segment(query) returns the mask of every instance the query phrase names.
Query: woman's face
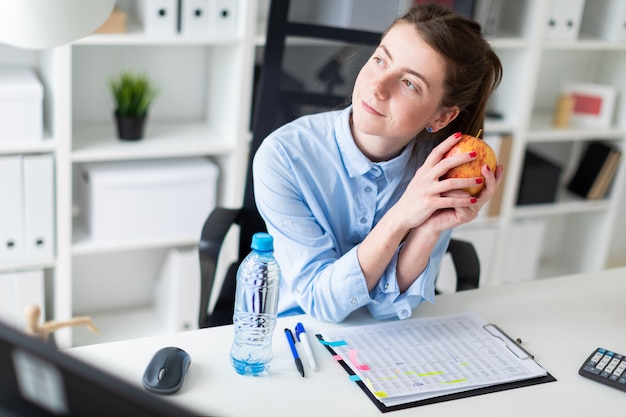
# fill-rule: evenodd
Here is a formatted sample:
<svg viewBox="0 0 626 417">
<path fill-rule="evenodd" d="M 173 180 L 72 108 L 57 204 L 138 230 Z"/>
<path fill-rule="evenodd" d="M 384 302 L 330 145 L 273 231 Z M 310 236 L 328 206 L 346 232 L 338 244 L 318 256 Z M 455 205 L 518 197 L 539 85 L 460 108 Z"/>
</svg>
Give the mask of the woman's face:
<svg viewBox="0 0 626 417">
<path fill-rule="evenodd" d="M 459 109 L 443 109 L 440 105 L 444 93 L 443 84 L 445 70 L 444 59 L 424 41 L 412 25 L 404 22 L 398 22 L 384 37 L 372 56 L 360 71 L 355 83 L 352 100 L 353 105 L 352 132 L 356 142 L 362 152 L 372 160 L 385 160 L 395 157 L 425 126 L 431 126 L 436 132 L 456 117 Z"/>
</svg>

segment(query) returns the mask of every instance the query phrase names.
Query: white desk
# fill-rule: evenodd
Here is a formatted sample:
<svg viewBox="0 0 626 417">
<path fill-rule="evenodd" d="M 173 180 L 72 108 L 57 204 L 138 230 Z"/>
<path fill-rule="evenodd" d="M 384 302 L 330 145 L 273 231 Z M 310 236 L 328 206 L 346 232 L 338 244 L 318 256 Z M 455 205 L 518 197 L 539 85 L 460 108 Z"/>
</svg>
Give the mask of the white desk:
<svg viewBox="0 0 626 417">
<path fill-rule="evenodd" d="M 415 415 L 419 413 L 430 416 L 616 416 L 626 414 L 626 393 L 583 378 L 577 373 L 580 366 L 594 348 L 601 346 L 626 354 L 626 268 L 603 272 L 549 279 L 438 296 L 435 304 L 424 304 L 416 309 L 414 317 L 446 314 L 474 309 L 488 321 L 496 324 L 514 338 L 521 337 L 524 347 L 556 378 L 555 382 L 392 412 L 390 416 Z M 329 415 L 380 416 L 380 412 L 322 345 L 314 341 L 313 346 L 320 368 L 316 373 L 305 367 L 306 377 L 302 378 L 297 372 L 282 330 L 301 320 L 311 335 L 339 325 L 320 322 L 306 316 L 279 319 L 274 338 L 274 360 L 268 376 L 254 378 L 237 375 L 229 363 L 229 350 L 233 335 L 232 325 L 155 337 L 68 349 L 69 353 L 102 367 L 140 386 L 144 368 L 155 351 L 164 346 L 175 345 L 187 350 L 193 358 L 182 390 L 168 398 L 204 415 L 233 416 L 316 416 Z M 358 312 L 343 323 L 349 325 L 372 322 L 366 312 Z"/>
</svg>

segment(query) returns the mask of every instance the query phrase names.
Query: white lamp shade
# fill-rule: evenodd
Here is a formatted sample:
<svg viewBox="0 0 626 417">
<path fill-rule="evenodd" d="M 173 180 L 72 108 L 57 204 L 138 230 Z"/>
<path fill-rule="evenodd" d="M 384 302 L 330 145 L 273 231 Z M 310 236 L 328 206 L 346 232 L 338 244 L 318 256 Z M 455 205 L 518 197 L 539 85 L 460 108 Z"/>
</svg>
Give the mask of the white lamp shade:
<svg viewBox="0 0 626 417">
<path fill-rule="evenodd" d="M 89 34 L 101 26 L 110 15 L 115 4 L 115 0 L 0 0 L 0 42 L 23 48 L 40 49 L 66 44 Z"/>
</svg>

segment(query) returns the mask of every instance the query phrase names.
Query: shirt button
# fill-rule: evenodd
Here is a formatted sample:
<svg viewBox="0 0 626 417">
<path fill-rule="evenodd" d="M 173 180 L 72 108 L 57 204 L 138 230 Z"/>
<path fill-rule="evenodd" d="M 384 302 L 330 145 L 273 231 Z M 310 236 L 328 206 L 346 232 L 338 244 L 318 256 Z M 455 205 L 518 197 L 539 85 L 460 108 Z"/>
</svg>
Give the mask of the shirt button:
<svg viewBox="0 0 626 417">
<path fill-rule="evenodd" d="M 384 287 L 384 288 L 386 291 L 389 287 L 389 283 L 386 283 Z"/>
<path fill-rule="evenodd" d="M 405 318 L 409 316 L 410 314 L 408 310 L 406 309 L 402 309 L 400 312 L 400 316 L 403 318 Z"/>
<path fill-rule="evenodd" d="M 362 224 L 366 224 L 367 222 L 367 218 L 365 217 L 361 217 L 360 219 L 360 223 Z"/>
<path fill-rule="evenodd" d="M 372 192 L 372 188 L 369 186 L 368 186 L 364 188 L 364 190 L 367 194 L 368 193 Z"/>
<path fill-rule="evenodd" d="M 350 299 L 350 303 L 353 305 L 357 305 L 358 301 L 356 297 L 353 297 Z"/>
</svg>

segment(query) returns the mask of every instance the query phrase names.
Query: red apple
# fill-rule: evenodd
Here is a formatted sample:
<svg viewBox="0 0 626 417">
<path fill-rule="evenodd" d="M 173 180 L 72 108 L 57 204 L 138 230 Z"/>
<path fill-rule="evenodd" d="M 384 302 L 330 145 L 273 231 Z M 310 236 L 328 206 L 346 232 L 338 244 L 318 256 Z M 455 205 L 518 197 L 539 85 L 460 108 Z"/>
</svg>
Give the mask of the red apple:
<svg viewBox="0 0 626 417">
<path fill-rule="evenodd" d="M 446 158 L 458 154 L 474 151 L 478 154 L 474 160 L 453 168 L 443 177 L 446 178 L 466 178 L 483 177 L 483 183 L 464 189 L 473 196 L 479 193 L 485 187 L 484 178 L 481 173 L 481 169 L 486 163 L 493 173 L 496 169 L 497 159 L 496 154 L 490 146 L 481 139 L 467 134 L 463 134 L 461 140 L 450 149 L 443 157 Z"/>
</svg>

